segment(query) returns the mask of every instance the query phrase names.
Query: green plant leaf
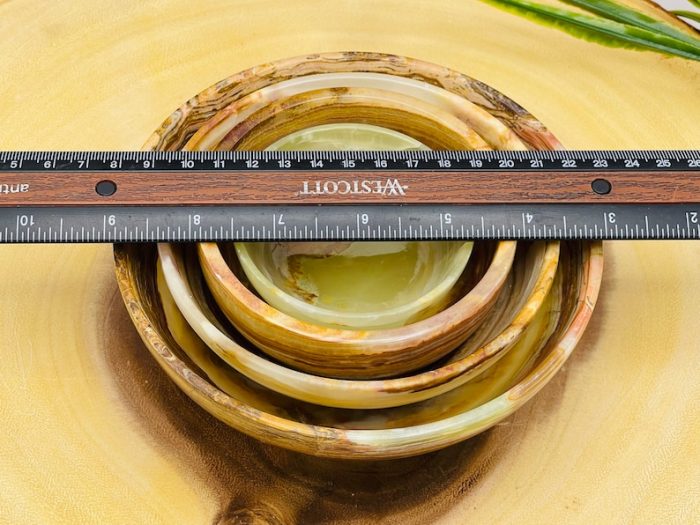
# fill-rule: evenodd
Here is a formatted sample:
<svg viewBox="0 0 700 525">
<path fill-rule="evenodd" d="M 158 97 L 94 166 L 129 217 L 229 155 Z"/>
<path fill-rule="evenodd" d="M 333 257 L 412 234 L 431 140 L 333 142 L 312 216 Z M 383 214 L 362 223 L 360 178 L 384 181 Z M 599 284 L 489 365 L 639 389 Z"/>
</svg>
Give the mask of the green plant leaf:
<svg viewBox="0 0 700 525">
<path fill-rule="evenodd" d="M 557 27 L 577 37 L 613 46 L 652 50 L 667 54 L 700 61 L 700 44 L 692 43 L 636 26 L 538 3 L 527 0 L 483 0 L 489 3 L 545 24 Z"/>
<path fill-rule="evenodd" d="M 604 17 L 608 19 L 631 25 L 669 36 L 676 39 L 695 45 L 700 45 L 700 38 L 691 35 L 659 19 L 655 18 L 626 6 L 610 0 L 562 0 L 563 2 L 576 6 Z"/>
<path fill-rule="evenodd" d="M 684 10 L 674 10 L 670 12 L 677 16 L 696 21 L 696 22 L 700 22 L 700 13 Z"/>
</svg>

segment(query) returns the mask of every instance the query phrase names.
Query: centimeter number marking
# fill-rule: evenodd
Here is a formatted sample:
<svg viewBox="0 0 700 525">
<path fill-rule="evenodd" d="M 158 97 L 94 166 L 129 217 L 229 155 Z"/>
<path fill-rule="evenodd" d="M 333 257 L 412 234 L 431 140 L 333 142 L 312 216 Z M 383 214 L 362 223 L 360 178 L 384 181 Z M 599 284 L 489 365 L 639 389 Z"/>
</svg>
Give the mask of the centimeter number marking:
<svg viewBox="0 0 700 525">
<path fill-rule="evenodd" d="M 81 152 L 0 151 L 0 171 L 21 170 L 75 171 L 166 170 L 181 169 L 191 171 L 208 171 L 213 169 L 238 170 L 260 169 L 267 170 L 364 170 L 456 169 L 461 170 L 592 170 L 657 170 L 700 169 L 700 150 L 590 150 L 568 151 L 564 150 L 510 151 L 432 151 L 193 151 L 171 151 L 163 152 L 141 151 Z"/>
<path fill-rule="evenodd" d="M 215 170 L 315 171 L 344 170 L 350 173 L 366 170 L 376 172 L 421 170 L 446 171 L 597 171 L 603 178 L 608 171 L 655 171 L 700 171 L 700 151 L 583 151 L 473 152 L 412 151 L 400 152 L 0 152 L 0 243 L 59 242 L 92 242 L 333 240 L 545 239 L 700 239 L 700 195 L 686 204 L 597 204 L 535 203 L 470 205 L 412 204 L 245 205 L 129 206 L 2 206 L 2 196 L 23 190 L 2 182 L 4 172 L 52 172 L 60 185 L 61 172 L 100 171 L 108 181 L 109 172 L 179 170 L 193 173 L 192 184 L 196 186 L 196 172 Z"/>
</svg>

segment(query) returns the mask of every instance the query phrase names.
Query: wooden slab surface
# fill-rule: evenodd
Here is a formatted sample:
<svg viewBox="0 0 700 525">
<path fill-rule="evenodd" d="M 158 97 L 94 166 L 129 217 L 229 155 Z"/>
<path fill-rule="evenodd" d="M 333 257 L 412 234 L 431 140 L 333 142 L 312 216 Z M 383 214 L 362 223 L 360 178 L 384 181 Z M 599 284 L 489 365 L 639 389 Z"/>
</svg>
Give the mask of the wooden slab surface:
<svg viewBox="0 0 700 525">
<path fill-rule="evenodd" d="M 338 463 L 309 458 L 263 446 L 227 428 L 196 407 L 168 381 L 142 347 L 117 293 L 109 246 L 0 246 L 0 524 L 127 523 L 447 523 L 692 523 L 700 521 L 700 242 L 608 243 L 604 288 L 595 318 L 570 363 L 536 399 L 498 427 L 463 444 L 432 455 L 389 463 Z M 352 49 L 397 53 L 444 64 L 488 82 L 530 110 L 570 148 L 698 148 L 700 63 L 599 46 L 507 14 L 479 1 L 376 0 L 372 2 L 282 1 L 14 1 L 0 2 L 0 149 L 138 149 L 160 122 L 184 100 L 227 75 L 256 64 L 296 54 Z"/>
</svg>

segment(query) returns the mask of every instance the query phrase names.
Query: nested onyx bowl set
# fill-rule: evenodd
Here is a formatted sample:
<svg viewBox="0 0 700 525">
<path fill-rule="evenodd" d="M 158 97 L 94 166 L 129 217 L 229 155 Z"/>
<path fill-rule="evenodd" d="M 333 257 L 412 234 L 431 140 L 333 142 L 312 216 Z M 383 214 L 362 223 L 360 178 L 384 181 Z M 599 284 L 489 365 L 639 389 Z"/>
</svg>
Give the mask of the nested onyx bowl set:
<svg viewBox="0 0 700 525">
<path fill-rule="evenodd" d="M 603 263 L 602 244 L 594 242 L 436 242 L 280 243 L 201 243 L 197 245 L 115 246 L 116 275 L 127 309 L 148 350 L 177 386 L 209 413 L 235 428 L 265 442 L 310 454 L 336 458 L 387 459 L 421 454 L 462 441 L 498 423 L 535 395 L 563 365 L 586 328 L 598 295 Z M 144 146 L 152 150 L 256 150 L 557 149 L 563 146 L 527 111 L 489 86 L 444 67 L 398 56 L 367 53 L 333 53 L 299 57 L 261 65 L 226 78 L 188 101 L 164 122 Z"/>
</svg>

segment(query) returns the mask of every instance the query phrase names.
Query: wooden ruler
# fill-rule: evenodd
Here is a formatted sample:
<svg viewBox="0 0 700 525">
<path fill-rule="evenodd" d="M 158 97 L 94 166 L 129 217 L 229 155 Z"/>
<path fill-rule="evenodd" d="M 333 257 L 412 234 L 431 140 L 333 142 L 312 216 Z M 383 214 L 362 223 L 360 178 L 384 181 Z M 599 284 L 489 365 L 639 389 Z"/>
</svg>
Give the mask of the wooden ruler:
<svg viewBox="0 0 700 525">
<path fill-rule="evenodd" d="M 108 242 L 286 240 L 591 239 L 700 239 L 700 151 L 528 151 L 522 152 L 416 151 L 404 152 L 0 152 L 0 242 Z"/>
</svg>

